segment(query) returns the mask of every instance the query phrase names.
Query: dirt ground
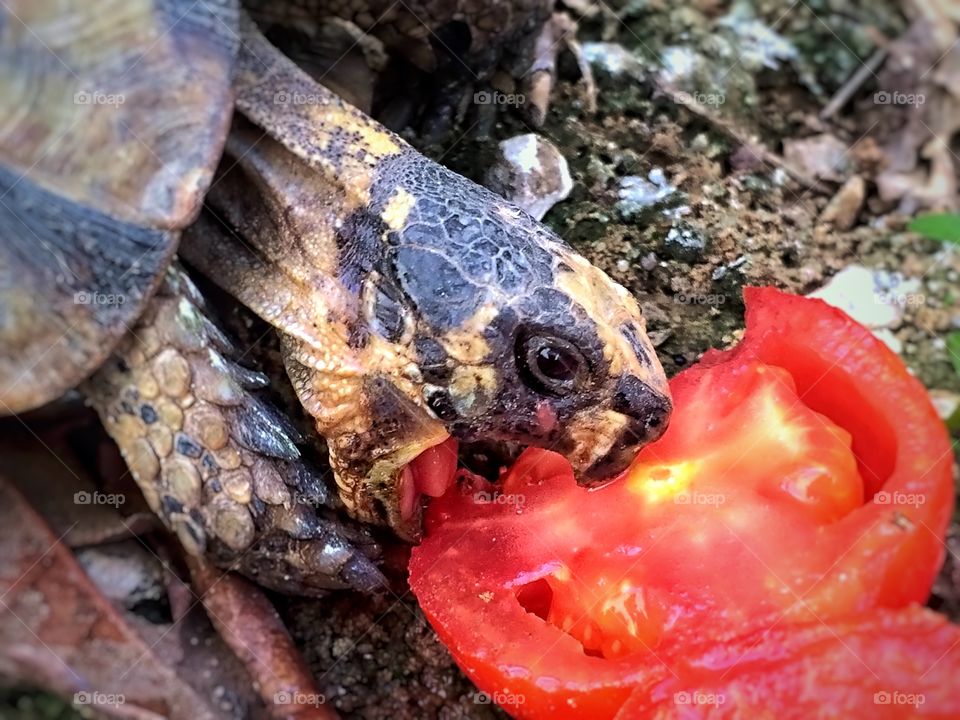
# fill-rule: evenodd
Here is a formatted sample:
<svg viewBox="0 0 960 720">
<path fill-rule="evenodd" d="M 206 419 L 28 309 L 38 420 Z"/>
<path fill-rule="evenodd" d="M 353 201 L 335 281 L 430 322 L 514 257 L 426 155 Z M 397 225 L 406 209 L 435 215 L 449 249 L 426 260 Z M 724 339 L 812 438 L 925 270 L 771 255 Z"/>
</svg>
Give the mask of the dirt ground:
<svg viewBox="0 0 960 720">
<path fill-rule="evenodd" d="M 880 91 L 923 92 L 928 108 L 945 92 L 931 77 L 911 78 L 888 67 L 870 73 L 845 104 L 825 119 L 819 117 L 831 100 L 886 41 L 910 36 L 911 21 L 897 3 L 841 0 L 723 2 L 712 0 L 682 3 L 636 0 L 582 16 L 587 3 L 570 5 L 580 24 L 578 38 L 592 59 L 599 93 L 597 113 L 587 114 L 575 62 L 563 56 L 554 101 L 541 134 L 560 148 L 570 167 L 574 190 L 544 217 L 547 224 L 640 298 L 660 357 L 670 375 L 696 360 L 705 349 L 733 343 L 742 324 L 741 288 L 747 284 L 770 285 L 808 294 L 851 265 L 898 274 L 914 281 L 900 318 L 884 332 L 925 386 L 949 396 L 960 392 L 960 379 L 951 362 L 944 338 L 960 328 L 960 254 L 957 249 L 906 231 L 906 223 L 919 209 L 950 209 L 950 192 L 938 195 L 938 167 L 925 138 L 914 138 L 913 107 L 875 100 Z M 372 599 L 343 593 L 322 601 L 275 598 L 324 693 L 345 717 L 405 719 L 505 717 L 497 708 L 476 702 L 475 692 L 428 627 L 412 596 L 400 585 L 393 593 Z M 507 111 L 482 133 L 468 117 L 453 139 L 424 151 L 466 175 L 481 180 L 499 140 L 532 131 L 518 112 Z M 61 704 L 33 693 L 8 695 L 0 718 L 68 717 Z M 960 572 L 950 558 L 933 603 L 958 617 Z M 913 179 L 912 191 L 891 190 L 890 166 L 913 150 L 916 164 L 899 172 Z M 933 114 L 922 120 L 933 138 L 942 134 Z M 838 208 L 853 219 L 825 221 Z M 949 154 L 953 127 L 943 125 Z"/>
</svg>

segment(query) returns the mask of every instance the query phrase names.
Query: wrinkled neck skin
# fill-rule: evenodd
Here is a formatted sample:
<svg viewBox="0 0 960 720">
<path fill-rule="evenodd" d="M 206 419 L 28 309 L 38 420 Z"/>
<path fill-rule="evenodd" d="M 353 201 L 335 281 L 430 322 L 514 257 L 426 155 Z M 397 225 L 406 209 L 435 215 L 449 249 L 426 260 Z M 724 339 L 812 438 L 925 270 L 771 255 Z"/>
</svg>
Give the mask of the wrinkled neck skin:
<svg viewBox="0 0 960 720">
<path fill-rule="evenodd" d="M 585 478 L 618 471 L 636 448 L 662 433 L 671 406 L 666 381 L 647 334 L 636 300 L 545 228 L 510 203 L 422 156 L 400 139 L 314 83 L 247 25 L 236 81 L 237 106 L 246 119 L 236 121 L 221 174 L 208 200 L 214 216 L 203 218 L 182 245 L 183 256 L 282 332 L 285 366 L 301 401 L 327 439 L 338 486 L 346 505 L 360 519 L 389 525 L 405 538 L 419 535 L 419 503 L 411 503 L 409 463 L 451 436 L 460 440 L 499 439 L 562 451 Z M 517 359 L 519 341 L 530 334 L 561 338 L 583 357 L 583 370 L 574 389 L 559 396 L 530 386 Z"/>
</svg>

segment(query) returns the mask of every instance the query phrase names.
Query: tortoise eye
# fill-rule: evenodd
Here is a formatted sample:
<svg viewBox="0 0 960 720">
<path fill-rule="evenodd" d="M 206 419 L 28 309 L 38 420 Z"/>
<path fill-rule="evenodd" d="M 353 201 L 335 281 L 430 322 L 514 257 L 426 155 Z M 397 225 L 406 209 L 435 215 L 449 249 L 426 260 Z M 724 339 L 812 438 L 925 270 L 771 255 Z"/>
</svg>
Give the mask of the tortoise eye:
<svg viewBox="0 0 960 720">
<path fill-rule="evenodd" d="M 560 338 L 540 335 L 520 336 L 517 347 L 516 356 L 520 377 L 526 385 L 537 391 L 557 396 L 569 394 L 576 388 L 587 367 L 586 361 L 577 348 L 567 341 Z"/>
</svg>

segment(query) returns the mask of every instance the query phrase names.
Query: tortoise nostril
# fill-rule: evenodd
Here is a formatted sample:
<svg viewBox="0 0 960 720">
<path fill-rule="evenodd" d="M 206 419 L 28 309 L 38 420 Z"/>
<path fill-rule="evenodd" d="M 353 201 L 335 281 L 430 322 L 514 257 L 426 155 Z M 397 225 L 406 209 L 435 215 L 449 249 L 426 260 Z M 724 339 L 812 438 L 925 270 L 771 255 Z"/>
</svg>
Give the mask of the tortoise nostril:
<svg viewBox="0 0 960 720">
<path fill-rule="evenodd" d="M 614 410 L 628 416 L 634 420 L 630 427 L 631 432 L 640 439 L 652 439 L 660 436 L 665 428 L 672 407 L 669 398 L 655 391 L 637 377 L 627 374 L 619 379 L 613 396 L 612 405 Z"/>
<path fill-rule="evenodd" d="M 671 408 L 669 404 L 652 411 L 645 424 L 645 431 L 641 438 L 647 442 L 652 442 L 661 437 L 666 430 L 668 423 Z"/>
</svg>

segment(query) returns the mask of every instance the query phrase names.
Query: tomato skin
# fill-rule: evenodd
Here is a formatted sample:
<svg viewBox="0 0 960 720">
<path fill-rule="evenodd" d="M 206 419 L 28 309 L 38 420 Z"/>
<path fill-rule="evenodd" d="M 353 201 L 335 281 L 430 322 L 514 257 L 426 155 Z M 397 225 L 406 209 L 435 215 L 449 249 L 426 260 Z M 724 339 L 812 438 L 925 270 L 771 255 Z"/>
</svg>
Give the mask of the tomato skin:
<svg viewBox="0 0 960 720">
<path fill-rule="evenodd" d="M 653 687 L 637 687 L 616 716 L 616 720 L 684 718 L 710 720 L 769 717 L 784 720 L 815 718 L 844 720 L 861 716 L 883 720 L 914 718 L 953 720 L 960 717 L 960 698 L 955 681 L 960 670 L 960 627 L 950 624 L 943 615 L 914 606 L 897 610 L 879 610 L 850 620 L 779 627 L 719 648 L 709 646 L 691 650 L 682 667 L 674 667 L 675 674 Z"/>
<path fill-rule="evenodd" d="M 896 607 L 925 602 L 944 557 L 945 547 L 942 542 L 953 511 L 952 443 L 922 384 L 908 372 L 901 359 L 867 330 L 841 311 L 821 301 L 783 293 L 774 288 L 745 288 L 747 336 L 739 346 L 725 353 L 710 351 L 703 359 L 704 366 L 751 356 L 790 371 L 803 403 L 830 418 L 853 434 L 853 447 L 871 503 L 841 520 L 836 536 L 845 533 L 849 555 L 840 558 L 830 577 L 862 572 L 872 579 L 863 589 L 857 608 Z"/>
<path fill-rule="evenodd" d="M 504 708 L 520 718 L 611 718 L 622 708 L 655 701 L 654 689 L 670 686 L 676 672 L 716 653 L 719 646 L 743 647 L 769 630 L 842 622 L 880 608 L 901 608 L 925 599 L 943 556 L 942 538 L 951 513 L 953 493 L 949 440 L 924 391 L 893 353 L 845 315 L 821 302 L 769 290 L 747 290 L 747 333 L 737 349 L 712 353 L 670 382 L 676 414 L 665 436 L 642 452 L 626 474 L 599 489 L 578 488 L 566 460 L 547 451 L 527 450 L 495 489 L 478 482 L 461 485 L 431 503 L 426 516 L 427 540 L 411 554 L 410 583 L 430 621 L 466 673 L 482 690 L 524 700 Z M 756 668 L 779 662 L 774 651 L 757 660 Z M 775 705 L 778 687 L 758 681 Z M 788 646 L 815 653 L 802 639 Z"/>
</svg>

